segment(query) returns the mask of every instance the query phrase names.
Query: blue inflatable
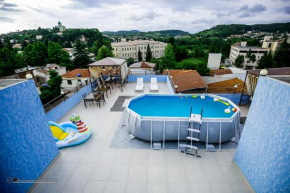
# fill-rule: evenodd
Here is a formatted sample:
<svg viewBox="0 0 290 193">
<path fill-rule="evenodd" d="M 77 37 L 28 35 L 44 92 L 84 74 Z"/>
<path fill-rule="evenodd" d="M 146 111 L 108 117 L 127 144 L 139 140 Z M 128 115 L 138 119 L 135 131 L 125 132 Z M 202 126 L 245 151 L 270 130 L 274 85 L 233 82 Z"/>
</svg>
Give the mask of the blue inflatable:
<svg viewBox="0 0 290 193">
<path fill-rule="evenodd" d="M 66 122 L 59 124 L 50 121 L 49 123 L 50 127 L 58 148 L 61 148 L 71 146 L 78 145 L 85 142 L 87 140 L 88 140 L 92 133 L 92 131 L 90 127 L 86 127 L 86 125 L 79 119 L 77 122 L 73 122 L 76 124 L 74 124 L 70 122 Z"/>
</svg>

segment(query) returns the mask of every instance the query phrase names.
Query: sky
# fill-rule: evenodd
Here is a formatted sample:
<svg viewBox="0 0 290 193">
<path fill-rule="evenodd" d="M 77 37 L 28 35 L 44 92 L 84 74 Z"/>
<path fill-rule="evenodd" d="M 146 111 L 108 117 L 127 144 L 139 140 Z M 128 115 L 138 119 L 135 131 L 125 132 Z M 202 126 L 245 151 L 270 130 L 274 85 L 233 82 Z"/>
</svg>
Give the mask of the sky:
<svg viewBox="0 0 290 193">
<path fill-rule="evenodd" d="M 189 32 L 194 33 L 207 29 L 219 24 L 240 24 L 275 23 L 290 22 L 290 0 L 191 0 L 96 0 L 0 0 L 0 33 L 5 33 L 18 30 L 42 28 L 51 28 L 57 25 L 58 20 L 68 28 L 97 28 L 101 31 L 110 31 L 129 30 L 152 31 L 173 29 L 177 29 Z"/>
</svg>

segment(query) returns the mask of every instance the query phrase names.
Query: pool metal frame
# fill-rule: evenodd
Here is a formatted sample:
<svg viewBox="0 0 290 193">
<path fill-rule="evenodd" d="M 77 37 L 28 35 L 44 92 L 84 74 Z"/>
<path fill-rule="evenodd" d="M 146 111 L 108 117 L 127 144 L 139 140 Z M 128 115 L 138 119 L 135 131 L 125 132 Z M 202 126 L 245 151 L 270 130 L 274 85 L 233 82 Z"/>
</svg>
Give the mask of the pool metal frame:
<svg viewBox="0 0 290 193">
<path fill-rule="evenodd" d="M 166 121 L 177 121 L 179 122 L 178 133 L 178 150 L 180 150 L 180 135 L 181 121 L 188 121 L 189 118 L 185 117 L 164 117 L 146 116 L 142 116 L 132 110 L 128 107 L 131 101 L 135 100 L 144 96 L 175 96 L 179 96 L 179 94 L 154 94 L 148 93 L 150 94 L 142 94 L 131 98 L 127 105 L 126 106 L 125 113 L 128 114 L 128 118 L 126 121 L 126 127 L 129 132 L 134 136 L 134 132 L 136 127 L 137 119 L 141 121 L 151 121 L 151 138 L 150 143 L 151 145 L 151 149 L 153 149 L 153 127 L 152 122 L 155 121 L 163 121 L 163 145 L 162 149 L 165 149 L 165 125 Z M 239 134 L 237 127 L 240 125 L 237 126 L 235 119 L 238 116 L 240 116 L 240 108 L 231 101 L 229 99 L 215 95 L 211 94 L 203 94 L 204 96 L 205 95 L 213 98 L 217 98 L 223 101 L 228 103 L 238 110 L 229 118 L 202 118 L 202 122 L 206 122 L 207 124 L 206 141 L 206 150 L 208 151 L 207 147 L 208 147 L 209 132 L 208 128 L 209 122 L 218 122 L 220 123 L 219 128 L 219 147 L 218 151 L 220 151 L 221 150 L 222 122 L 233 122 L 234 120 L 235 132 L 237 137 L 240 136 L 240 132 Z M 132 115 L 136 117 L 136 118 L 132 132 L 131 132 L 127 126 L 129 126 L 129 120 Z M 192 94 L 182 94 L 182 96 L 192 96 Z M 199 98 L 202 94 L 197 94 L 196 94 Z"/>
</svg>

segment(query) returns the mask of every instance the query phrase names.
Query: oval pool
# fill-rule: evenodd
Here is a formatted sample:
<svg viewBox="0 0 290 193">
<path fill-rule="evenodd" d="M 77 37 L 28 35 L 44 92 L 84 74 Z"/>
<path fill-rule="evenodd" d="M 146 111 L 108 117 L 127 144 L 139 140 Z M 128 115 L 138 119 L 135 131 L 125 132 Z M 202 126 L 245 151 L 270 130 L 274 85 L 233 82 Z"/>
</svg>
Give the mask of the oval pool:
<svg viewBox="0 0 290 193">
<path fill-rule="evenodd" d="M 201 99 L 201 95 L 195 95 L 197 96 L 186 94 L 181 95 L 163 94 L 144 94 L 131 98 L 126 110 L 126 118 L 128 131 L 140 139 L 148 141 L 185 140 L 187 135 L 187 130 L 189 126 L 189 120 L 190 110 L 192 106 L 192 113 L 196 114 L 200 114 L 202 108 L 203 110 L 200 138 L 200 142 L 216 143 L 229 141 L 234 135 L 236 130 L 239 125 L 240 109 L 228 99 L 214 95 L 206 94 L 204 99 Z M 199 124 L 195 123 L 191 123 L 190 128 L 198 128 Z M 225 109 L 230 109 L 230 113 L 225 113 Z M 238 110 L 235 112 L 231 111 L 234 107 Z M 214 98 L 218 99 L 220 101 L 214 101 Z"/>
</svg>

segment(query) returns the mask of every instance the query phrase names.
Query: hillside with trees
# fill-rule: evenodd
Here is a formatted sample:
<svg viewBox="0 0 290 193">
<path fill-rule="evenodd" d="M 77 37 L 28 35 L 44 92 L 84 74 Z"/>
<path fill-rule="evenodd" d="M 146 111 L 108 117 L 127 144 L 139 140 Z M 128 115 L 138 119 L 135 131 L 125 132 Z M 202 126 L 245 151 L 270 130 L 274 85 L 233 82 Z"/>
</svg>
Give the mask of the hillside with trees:
<svg viewBox="0 0 290 193">
<path fill-rule="evenodd" d="M 213 27 L 209 29 L 194 34 L 194 36 L 199 37 L 223 37 L 223 38 L 227 37 L 231 35 L 241 35 L 248 32 L 249 31 L 255 32 L 259 32 L 278 33 L 276 32 L 282 33 L 289 32 L 290 30 L 290 22 L 286 23 L 282 23 L 262 24 L 247 25 L 241 24 L 219 25 Z"/>
<path fill-rule="evenodd" d="M 190 33 L 180 30 L 167 30 L 155 31 L 143 32 L 136 30 L 133 30 L 129 31 L 118 31 L 114 32 L 110 31 L 106 31 L 102 32 L 103 34 L 113 36 L 140 36 L 146 38 L 144 37 L 151 38 L 166 37 L 181 36 L 185 36 L 190 35 Z"/>
</svg>

